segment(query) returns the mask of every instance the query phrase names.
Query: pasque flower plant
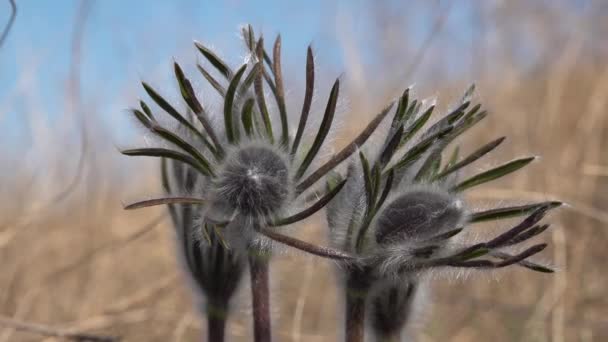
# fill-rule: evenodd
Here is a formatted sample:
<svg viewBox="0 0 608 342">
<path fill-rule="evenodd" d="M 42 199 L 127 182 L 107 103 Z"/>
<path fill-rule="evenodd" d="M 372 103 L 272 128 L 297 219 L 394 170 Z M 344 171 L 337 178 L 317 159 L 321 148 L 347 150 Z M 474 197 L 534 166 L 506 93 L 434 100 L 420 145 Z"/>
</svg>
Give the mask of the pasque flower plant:
<svg viewBox="0 0 608 342">
<path fill-rule="evenodd" d="M 509 174 L 522 168 L 536 158 L 530 157 L 516 159 L 462 180 L 459 175 L 464 168 L 492 151 L 504 141 L 502 137 L 488 143 L 461 159 L 457 147 L 445 163 L 441 155 L 451 142 L 487 116 L 479 104 L 472 106 L 473 85 L 456 107 L 420 134 L 435 109 L 433 105 L 426 107 L 416 100 L 410 102 L 410 89 L 406 90 L 400 99 L 385 142 L 378 151 L 374 151 L 371 164 L 364 151 L 360 151 L 358 160 L 353 160 L 349 167 L 344 188 L 327 206 L 330 239 L 335 247 L 357 258 L 340 262 L 346 306 L 346 341 L 362 341 L 364 337 L 365 315 L 369 311 L 372 330 L 379 340 L 399 341 L 402 327 L 409 319 L 420 279 L 429 271 L 439 272 L 450 269 L 492 269 L 516 265 L 540 272 L 553 272 L 548 267 L 526 260 L 544 249 L 546 244 L 536 244 L 516 254 L 507 251 L 509 247 L 516 246 L 543 232 L 549 226 L 538 224 L 548 210 L 560 206 L 561 202 L 545 202 L 513 207 L 502 207 L 476 212 L 469 209 L 461 194 L 465 190 Z M 486 242 L 470 242 L 463 232 L 476 222 L 509 218 L 518 216 L 528 216 L 520 223 Z M 342 181 L 342 177 L 335 175 L 333 182 Z"/>
<path fill-rule="evenodd" d="M 234 69 L 203 44 L 196 42 L 195 46 L 209 64 L 196 67 L 222 99 L 223 108 L 220 113 L 209 112 L 178 63 L 174 62 L 174 73 L 184 104 L 176 108 L 146 82 L 143 89 L 156 105 L 155 111 L 143 100 L 131 113 L 154 138 L 158 146 L 123 150 L 124 155 L 161 157 L 162 182 L 167 196 L 136 202 L 125 207 L 131 209 L 168 204 L 177 238 L 179 254 L 208 319 L 209 340 L 223 341 L 227 314 L 245 269 L 249 269 L 251 286 L 255 341 L 271 341 L 271 324 L 269 294 L 269 259 L 276 243 L 338 261 L 346 300 L 346 340 L 361 341 L 364 335 L 366 310 L 372 312 L 371 327 L 377 337 L 388 340 L 397 339 L 408 318 L 424 273 L 430 270 L 453 268 L 497 268 L 516 265 L 547 273 L 549 268 L 526 260 L 547 246 L 538 244 L 514 254 L 505 250 L 543 232 L 548 226 L 537 224 L 546 212 L 560 203 L 550 202 L 472 212 L 461 196 L 462 191 L 513 172 L 531 162 L 533 158 L 518 159 L 463 180 L 457 176 L 462 169 L 496 148 L 505 138 L 491 142 L 461 159 L 457 149 L 445 163 L 441 156 L 451 142 L 486 116 L 480 105 L 471 106 L 472 87 L 457 107 L 421 133 L 435 108 L 410 99 L 409 88 L 398 100 L 382 109 L 353 141 L 314 170 L 310 170 L 324 146 L 334 120 L 341 83 L 337 79 L 327 97 L 322 119 L 314 134 L 306 134 L 315 86 L 315 64 L 311 47 L 307 51 L 305 92 L 297 126 L 289 122 L 281 66 L 281 37 L 277 36 L 270 54 L 265 50 L 263 37 L 257 38 L 249 25 L 241 31 L 249 56 L 246 63 Z M 285 235 L 281 227 L 302 221 L 326 207 L 331 247 L 319 246 Z M 522 223 L 486 242 L 470 243 L 459 234 L 473 222 L 529 215 Z M 394 115 L 384 144 L 368 158 L 363 146 L 393 109 Z M 346 174 L 341 175 L 336 168 L 347 159 L 349 164 Z M 157 109 L 161 109 L 170 121 L 158 116 Z M 276 103 L 276 112 L 266 103 L 272 100 Z"/>
<path fill-rule="evenodd" d="M 271 255 L 273 241 L 317 255 L 335 259 L 351 258 L 345 253 L 305 242 L 282 234 L 277 227 L 296 223 L 318 212 L 341 190 L 344 180 L 325 193 L 318 194 L 311 202 L 306 195 L 314 185 L 348 157 L 371 136 L 390 109 L 382 110 L 353 141 L 314 171 L 309 173 L 310 166 L 323 147 L 334 118 L 341 83 L 336 80 L 329 94 L 322 121 L 311 141 L 303 142 L 314 92 L 315 72 L 312 48 L 307 52 L 305 97 L 295 135 L 291 135 L 284 95 L 281 65 L 281 38 L 277 36 L 271 58 L 264 48 L 262 37 L 256 41 L 252 28 L 248 27 L 243 30 L 243 38 L 252 58 L 235 71 L 208 48 L 197 42 L 196 48 L 220 76 L 219 80 L 201 64 L 197 66 L 202 75 L 215 89 L 223 99 L 223 126 L 214 125 L 211 117 L 196 95 L 191 83 L 178 63 L 174 64 L 175 77 L 188 112 L 184 114 L 144 81 L 143 86 L 150 98 L 177 123 L 177 129 L 170 129 L 158 119 L 147 103 L 140 101 L 140 109 L 132 109 L 133 116 L 166 147 L 151 147 L 122 150 L 124 155 L 159 157 L 163 159 L 162 172 L 165 189 L 170 196 L 146 200 L 130 204 L 126 208 L 131 209 L 168 204 L 172 215 L 187 269 L 206 301 L 224 310 L 238 283 L 244 263 L 248 262 L 251 279 L 255 340 L 267 342 L 271 339 L 268 284 L 268 259 Z M 278 113 L 270 113 L 266 97 L 266 88 L 270 89 L 278 108 Z M 280 132 L 275 131 L 271 114 L 276 114 L 280 123 Z M 227 280 L 229 289 L 220 294 L 213 292 Z M 210 321 L 208 326 L 221 330 Z"/>
</svg>

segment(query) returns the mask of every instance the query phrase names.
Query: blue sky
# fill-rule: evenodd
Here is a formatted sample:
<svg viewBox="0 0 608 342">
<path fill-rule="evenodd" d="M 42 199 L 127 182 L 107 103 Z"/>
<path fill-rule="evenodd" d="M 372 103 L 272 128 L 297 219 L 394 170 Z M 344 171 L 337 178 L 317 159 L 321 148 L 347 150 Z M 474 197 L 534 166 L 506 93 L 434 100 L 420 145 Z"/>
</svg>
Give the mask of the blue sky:
<svg viewBox="0 0 608 342">
<path fill-rule="evenodd" d="M 149 0 L 98 0 L 93 2 L 85 27 L 82 51 L 81 78 L 81 93 L 85 106 L 94 106 L 96 113 L 111 119 L 110 124 L 121 117 L 120 111 L 133 104 L 127 99 L 136 98 L 138 81 L 143 79 L 160 82 L 171 75 L 170 63 L 174 57 L 181 62 L 192 65 L 197 57 L 191 41 L 195 39 L 209 44 L 226 56 L 237 56 L 229 61 L 236 62 L 244 52 L 237 37 L 239 25 L 250 23 L 259 31 L 272 38 L 280 31 L 283 37 L 284 64 L 303 62 L 306 46 L 312 42 L 324 65 L 338 74 L 344 71 L 344 58 L 336 28 L 339 12 L 349 12 L 363 64 L 371 66 L 375 64 L 373 27 L 383 23 L 371 22 L 368 11 L 370 2 L 353 0 L 332 2 L 319 0 L 299 1 L 210 1 L 181 0 L 173 1 Z M 17 1 L 19 9 L 16 22 L 8 39 L 0 51 L 0 124 L 11 129 L 1 138 L 0 142 L 27 137 L 28 130 L 23 121 L 24 112 L 40 110 L 51 119 L 67 111 L 65 94 L 69 72 L 72 32 L 79 1 L 75 0 L 47 1 L 24 1 Z M 431 27 L 435 14 L 421 8 L 416 14 L 409 16 L 402 29 L 412 45 L 421 44 Z M 465 5 L 453 9 L 446 24 L 454 44 L 470 36 L 470 8 Z M 0 22 L 4 23 L 8 18 L 8 1 L 0 1 Z M 459 55 L 452 55 L 449 61 L 458 67 Z M 22 79 L 31 80 L 24 89 L 18 88 Z M 390 6 L 398 7 L 399 0 L 385 2 Z"/>
</svg>

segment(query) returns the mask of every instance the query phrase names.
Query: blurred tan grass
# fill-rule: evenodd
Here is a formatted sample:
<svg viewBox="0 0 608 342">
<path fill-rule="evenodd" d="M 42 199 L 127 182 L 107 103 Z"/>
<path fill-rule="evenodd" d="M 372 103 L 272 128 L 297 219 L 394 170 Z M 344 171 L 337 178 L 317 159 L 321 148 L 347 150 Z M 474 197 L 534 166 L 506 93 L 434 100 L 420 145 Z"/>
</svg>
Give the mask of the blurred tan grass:
<svg viewBox="0 0 608 342">
<path fill-rule="evenodd" d="M 553 5 L 521 1 L 477 3 L 485 29 L 472 38 L 471 77 L 476 79 L 482 102 L 493 114 L 462 143 L 464 150 L 472 142 L 484 142 L 505 134 L 509 139 L 492 162 L 531 152 L 542 155 L 542 160 L 524 172 L 481 188 L 471 198 L 472 203 L 482 206 L 489 201 L 522 201 L 538 199 L 560 199 L 571 205 L 552 218 L 551 250 L 544 254 L 560 271 L 551 276 L 515 269 L 459 280 L 438 279 L 432 295 L 434 306 L 418 330 L 419 341 L 517 341 L 601 341 L 608 338 L 608 276 L 605 271 L 608 218 L 608 157 L 605 151 L 608 114 L 608 51 L 589 47 L 587 37 L 608 37 L 608 29 L 591 10 L 574 14 Z M 173 256 L 171 228 L 163 211 L 151 209 L 136 213 L 122 211 L 121 202 L 127 199 L 160 191 L 154 162 L 137 163 L 140 176 L 133 181 L 118 170 L 122 165 L 112 147 L 98 137 L 93 140 L 78 186 L 57 201 L 71 180 L 74 164 L 66 163 L 59 153 L 49 155 L 43 143 L 33 146 L 47 155 L 49 173 L 16 163 L 2 172 L 0 196 L 0 316 L 70 328 L 124 336 L 126 341 L 196 341 L 203 326 L 198 319 Z M 371 6 L 370 17 L 382 23 L 376 33 L 383 46 L 379 59 L 387 63 L 366 74 L 357 55 L 362 48 L 348 38 L 353 25 L 347 12 L 340 15 L 338 33 L 348 60 L 349 90 L 349 117 L 363 118 L 347 125 L 344 135 L 354 132 L 385 100 L 399 93 L 404 81 L 399 73 L 390 74 L 397 65 L 412 75 L 428 73 L 446 61 L 442 53 L 442 41 L 451 37 L 440 26 L 450 12 L 438 10 L 437 19 L 423 47 L 407 45 L 406 35 L 392 27 L 406 16 L 381 5 Z M 339 339 L 342 321 L 331 263 L 299 255 L 277 258 L 273 271 L 274 329 L 278 341 L 334 341 Z M 418 89 L 420 94 L 439 94 L 440 104 L 456 98 L 470 80 L 438 76 L 432 77 Z M 516 49 L 519 27 L 528 31 L 543 54 L 542 63 L 525 67 L 508 51 Z M 236 315 L 228 325 L 232 340 L 250 340 L 247 291 L 243 289 Z M 325 241 L 320 215 L 299 234 L 306 239 Z M 0 327 L 0 341 L 40 341 L 40 337 Z M 564 21 L 571 24 L 566 40 L 561 30 Z M 492 227 L 476 226 L 480 234 L 491 234 Z M 490 34 L 499 46 L 489 46 Z M 79 148 L 71 147 L 70 155 L 77 155 Z M 411 52 L 423 49 L 423 58 Z M 61 136 L 51 138 L 61 145 Z"/>
</svg>

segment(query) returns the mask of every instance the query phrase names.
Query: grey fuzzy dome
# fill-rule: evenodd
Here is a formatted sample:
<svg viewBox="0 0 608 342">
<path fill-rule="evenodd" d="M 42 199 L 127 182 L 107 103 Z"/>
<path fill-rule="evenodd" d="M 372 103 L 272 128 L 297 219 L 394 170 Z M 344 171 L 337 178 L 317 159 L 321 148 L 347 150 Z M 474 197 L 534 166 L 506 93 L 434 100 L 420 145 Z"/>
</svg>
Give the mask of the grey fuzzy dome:
<svg viewBox="0 0 608 342">
<path fill-rule="evenodd" d="M 425 238 L 431 237 L 444 231 L 455 228 L 462 220 L 464 216 L 464 210 L 459 200 L 447 193 L 441 193 L 430 191 L 413 191 L 405 194 L 392 201 L 382 212 L 378 218 L 376 232 L 376 241 L 381 244 L 403 241 L 408 239 Z"/>
<path fill-rule="evenodd" d="M 273 150 L 263 147 L 246 147 L 235 152 L 229 157 L 217 183 L 219 196 L 229 207 L 236 209 L 242 214 L 250 216 L 265 216 L 281 208 L 286 201 L 289 194 L 289 173 L 285 161 Z"/>
</svg>

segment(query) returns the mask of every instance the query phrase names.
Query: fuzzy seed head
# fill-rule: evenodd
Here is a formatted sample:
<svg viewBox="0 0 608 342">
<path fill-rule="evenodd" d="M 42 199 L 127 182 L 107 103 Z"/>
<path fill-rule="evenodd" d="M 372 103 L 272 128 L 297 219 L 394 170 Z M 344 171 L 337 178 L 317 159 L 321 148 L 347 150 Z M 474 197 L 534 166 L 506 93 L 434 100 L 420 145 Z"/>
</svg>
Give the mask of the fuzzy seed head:
<svg viewBox="0 0 608 342">
<path fill-rule="evenodd" d="M 246 216 L 266 216 L 283 208 L 289 197 L 290 178 L 287 164 L 281 156 L 270 148 L 262 146 L 250 146 L 234 151 L 228 158 L 217 183 L 219 199 L 229 207 Z"/>
<path fill-rule="evenodd" d="M 377 219 L 376 240 L 379 244 L 385 244 L 407 240 L 427 238 L 447 230 L 455 228 L 463 221 L 465 214 L 461 201 L 449 194 L 437 191 L 417 190 L 401 195 L 389 203 Z"/>
</svg>

